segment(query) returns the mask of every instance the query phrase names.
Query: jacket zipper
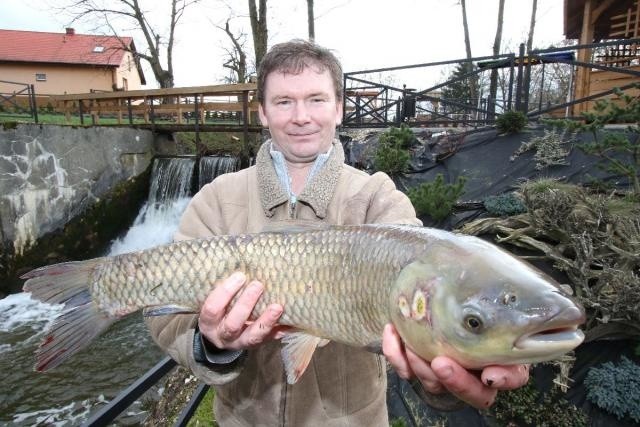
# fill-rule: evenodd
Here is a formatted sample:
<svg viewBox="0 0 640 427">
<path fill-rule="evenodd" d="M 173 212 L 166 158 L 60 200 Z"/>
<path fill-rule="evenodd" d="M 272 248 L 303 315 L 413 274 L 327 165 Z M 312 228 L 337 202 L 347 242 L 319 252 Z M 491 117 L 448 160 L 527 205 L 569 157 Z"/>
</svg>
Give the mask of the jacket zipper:
<svg viewBox="0 0 640 427">
<path fill-rule="evenodd" d="M 295 219 L 297 214 L 296 210 L 297 202 L 297 198 L 295 195 L 291 195 L 289 207 L 289 218 L 291 219 Z"/>
</svg>

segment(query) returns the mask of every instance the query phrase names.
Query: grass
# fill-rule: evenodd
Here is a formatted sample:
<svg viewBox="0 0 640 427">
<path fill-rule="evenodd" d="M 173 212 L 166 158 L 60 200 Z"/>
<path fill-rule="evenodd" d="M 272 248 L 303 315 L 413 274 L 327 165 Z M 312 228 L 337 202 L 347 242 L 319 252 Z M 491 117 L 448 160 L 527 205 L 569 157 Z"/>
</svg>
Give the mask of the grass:
<svg viewBox="0 0 640 427">
<path fill-rule="evenodd" d="M 187 427 L 192 427 L 209 426 L 214 427 L 218 426 L 213 411 L 213 402 L 215 393 L 213 388 L 209 388 L 203 399 L 200 403 L 198 407 L 192 417 L 187 424 Z"/>
</svg>

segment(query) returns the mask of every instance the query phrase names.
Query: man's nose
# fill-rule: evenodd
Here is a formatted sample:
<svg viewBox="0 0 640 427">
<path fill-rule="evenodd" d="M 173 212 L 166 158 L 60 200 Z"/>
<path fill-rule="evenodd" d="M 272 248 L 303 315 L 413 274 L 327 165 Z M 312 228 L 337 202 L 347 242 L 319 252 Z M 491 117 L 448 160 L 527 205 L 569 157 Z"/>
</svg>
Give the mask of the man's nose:
<svg viewBox="0 0 640 427">
<path fill-rule="evenodd" d="M 307 105 L 303 102 L 297 102 L 294 109 L 293 116 L 293 121 L 296 123 L 306 123 L 310 121 L 310 117 L 309 112 Z"/>
</svg>

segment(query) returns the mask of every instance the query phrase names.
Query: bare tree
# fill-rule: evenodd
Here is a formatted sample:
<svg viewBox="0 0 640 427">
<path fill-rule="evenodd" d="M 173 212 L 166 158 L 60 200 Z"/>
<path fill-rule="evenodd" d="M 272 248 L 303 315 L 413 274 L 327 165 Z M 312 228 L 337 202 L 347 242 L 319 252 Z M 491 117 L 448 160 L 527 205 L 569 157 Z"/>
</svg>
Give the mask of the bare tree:
<svg viewBox="0 0 640 427">
<path fill-rule="evenodd" d="M 461 3 L 462 16 L 463 22 L 463 26 L 465 41 L 466 55 L 467 59 L 471 59 L 472 57 L 470 41 L 468 25 L 466 9 L 466 0 L 461 0 L 460 5 Z"/>
<path fill-rule="evenodd" d="M 468 25 L 466 9 L 466 0 L 460 0 L 461 8 L 462 12 L 463 26 L 465 40 L 466 56 L 468 62 L 465 68 L 465 71 L 468 72 L 472 71 L 473 67 L 471 60 L 472 57 L 470 41 Z M 475 79 L 471 79 L 470 84 L 470 95 L 472 99 L 475 99 L 477 95 L 477 89 Z"/>
<path fill-rule="evenodd" d="M 245 50 L 246 34 L 240 31 L 240 34 L 236 35 L 231 31 L 229 22 L 230 18 L 226 22 L 224 27 L 216 26 L 225 32 L 229 38 L 231 43 L 231 48 L 224 48 L 226 52 L 226 60 L 223 64 L 223 67 L 227 68 L 233 72 L 233 76 L 225 79 L 229 83 L 245 83 L 249 74 L 247 62 L 247 56 Z"/>
<path fill-rule="evenodd" d="M 530 53 L 532 49 L 534 36 L 534 32 L 536 20 L 537 6 L 537 0 L 533 0 L 532 5 L 532 11 L 530 21 L 530 25 L 528 37 L 527 42 L 527 53 Z"/>
<path fill-rule="evenodd" d="M 504 13 L 504 6 L 505 0 L 499 0 L 498 17 L 496 31 L 493 48 L 493 55 L 495 56 L 499 55 L 502 36 L 503 21 Z M 498 82 L 498 68 L 493 68 L 490 75 L 489 102 L 488 109 L 490 115 L 495 113 L 495 106 Z"/>
<path fill-rule="evenodd" d="M 527 40 L 526 49 L 527 55 L 530 55 L 532 50 L 533 44 L 534 32 L 536 19 L 537 5 L 537 0 L 533 0 L 532 7 L 532 11 L 530 21 L 530 25 L 529 32 Z M 524 73 L 524 80 L 525 84 L 531 84 L 531 66 L 526 66 Z M 528 102 L 528 95 L 527 100 Z"/>
<path fill-rule="evenodd" d="M 173 52 L 176 28 L 186 9 L 202 0 L 163 0 L 170 1 L 171 11 L 169 19 L 169 29 L 166 35 L 161 34 L 147 18 L 138 0 L 75 0 L 63 6 L 64 12 L 73 16 L 71 23 L 83 21 L 96 23 L 97 27 L 107 29 L 117 37 L 118 33 L 113 21 L 122 18 L 140 30 L 147 45 L 145 51 L 133 52 L 136 56 L 148 62 L 156 80 L 161 88 L 174 87 Z M 163 66 L 161 57 L 166 57 L 166 66 Z M 124 44 L 123 48 L 128 49 Z"/>
<path fill-rule="evenodd" d="M 308 26 L 308 32 L 309 40 L 314 40 L 315 38 L 315 31 L 314 20 L 315 22 L 314 13 L 314 0 L 307 0 L 307 4 Z"/>
<path fill-rule="evenodd" d="M 248 0 L 249 8 L 249 12 L 252 31 L 254 46 L 256 68 L 258 67 L 267 50 L 268 33 L 267 20 L 267 0 L 259 0 L 259 8 L 256 4 L 256 0 Z"/>
</svg>

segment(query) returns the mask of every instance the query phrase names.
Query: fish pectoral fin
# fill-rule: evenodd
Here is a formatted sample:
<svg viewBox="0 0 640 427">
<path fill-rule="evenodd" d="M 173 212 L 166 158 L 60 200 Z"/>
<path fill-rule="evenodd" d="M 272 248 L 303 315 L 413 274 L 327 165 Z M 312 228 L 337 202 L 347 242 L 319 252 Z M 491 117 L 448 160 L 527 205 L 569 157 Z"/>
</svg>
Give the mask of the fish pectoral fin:
<svg viewBox="0 0 640 427">
<path fill-rule="evenodd" d="M 281 351 L 287 377 L 287 381 L 290 385 L 296 383 L 308 366 L 316 348 L 324 346 L 329 343 L 329 340 L 318 337 L 302 332 L 293 332 L 287 334 L 281 341 L 285 344 Z"/>
<path fill-rule="evenodd" d="M 143 311 L 143 316 L 148 317 L 178 314 L 193 314 L 198 312 L 192 307 L 171 304 L 169 305 L 162 305 L 146 307 Z"/>
</svg>

